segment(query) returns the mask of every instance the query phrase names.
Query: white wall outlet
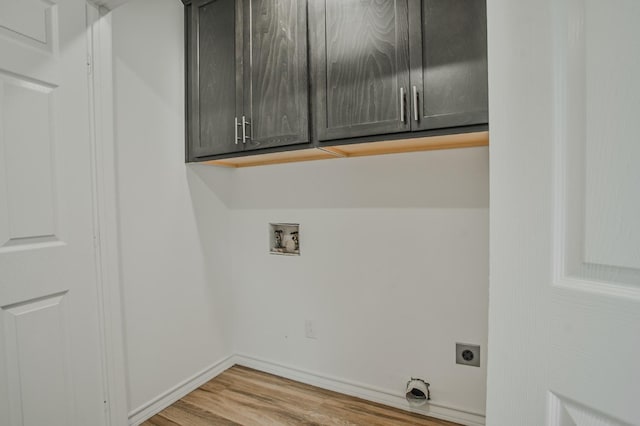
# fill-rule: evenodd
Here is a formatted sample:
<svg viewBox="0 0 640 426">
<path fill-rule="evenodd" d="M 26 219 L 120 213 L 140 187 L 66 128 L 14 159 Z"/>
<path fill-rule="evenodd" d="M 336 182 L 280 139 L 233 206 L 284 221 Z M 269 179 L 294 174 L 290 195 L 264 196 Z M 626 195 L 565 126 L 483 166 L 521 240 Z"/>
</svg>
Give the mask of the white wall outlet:
<svg viewBox="0 0 640 426">
<path fill-rule="evenodd" d="M 305 334 L 307 338 L 313 339 L 317 339 L 316 328 L 314 321 L 309 320 L 305 320 Z"/>
</svg>

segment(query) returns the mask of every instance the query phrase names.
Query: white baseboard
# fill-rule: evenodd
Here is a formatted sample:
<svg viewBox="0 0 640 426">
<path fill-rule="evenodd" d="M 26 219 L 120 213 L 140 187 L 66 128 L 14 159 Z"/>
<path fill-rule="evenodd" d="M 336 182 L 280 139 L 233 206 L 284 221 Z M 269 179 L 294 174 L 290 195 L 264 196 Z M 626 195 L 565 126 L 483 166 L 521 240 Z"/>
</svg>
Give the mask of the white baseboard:
<svg viewBox="0 0 640 426">
<path fill-rule="evenodd" d="M 458 423 L 467 426 L 485 426 L 485 418 L 483 414 L 441 404 L 432 401 L 423 408 L 410 408 L 404 395 L 337 378 L 311 372 L 237 353 L 233 358 L 234 364 L 240 365 L 325 389 L 333 391 L 404 410 Z"/>
<path fill-rule="evenodd" d="M 129 425 L 133 426 L 137 426 L 196 389 L 234 365 L 234 356 L 229 356 L 217 362 L 182 382 L 155 398 L 135 409 L 129 413 Z"/>
</svg>

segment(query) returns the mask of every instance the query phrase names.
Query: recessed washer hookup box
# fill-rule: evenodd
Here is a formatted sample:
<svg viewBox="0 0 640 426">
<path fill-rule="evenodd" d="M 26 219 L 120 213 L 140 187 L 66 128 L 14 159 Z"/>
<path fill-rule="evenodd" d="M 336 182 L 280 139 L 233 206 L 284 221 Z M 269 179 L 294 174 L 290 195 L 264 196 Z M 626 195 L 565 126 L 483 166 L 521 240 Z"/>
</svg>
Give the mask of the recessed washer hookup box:
<svg viewBox="0 0 640 426">
<path fill-rule="evenodd" d="M 279 255 L 300 256 L 300 241 L 299 224 L 291 223 L 269 223 L 270 239 L 270 253 L 273 254 Z"/>
</svg>

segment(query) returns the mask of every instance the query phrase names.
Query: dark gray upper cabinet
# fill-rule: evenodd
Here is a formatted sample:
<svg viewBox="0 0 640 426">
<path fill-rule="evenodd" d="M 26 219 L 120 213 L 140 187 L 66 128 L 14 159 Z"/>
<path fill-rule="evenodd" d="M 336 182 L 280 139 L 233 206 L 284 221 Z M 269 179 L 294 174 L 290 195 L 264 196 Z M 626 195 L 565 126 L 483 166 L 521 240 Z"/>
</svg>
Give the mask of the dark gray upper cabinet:
<svg viewBox="0 0 640 426">
<path fill-rule="evenodd" d="M 246 140 L 246 149 L 258 149 L 309 142 L 308 103 L 307 28 L 307 18 L 306 1 L 292 0 L 244 0 L 244 115 L 250 123 L 247 130 L 249 134 Z"/>
<path fill-rule="evenodd" d="M 197 161 L 304 147 L 484 130 L 488 121 L 486 0 L 183 0 L 185 5 L 187 81 L 187 161 Z"/>
<path fill-rule="evenodd" d="M 235 0 L 195 0 L 186 6 L 187 48 L 187 133 L 188 145 L 187 160 L 196 160 L 203 157 L 235 151 L 237 148 L 234 125 L 235 119 L 241 111 L 242 93 L 238 84 L 241 74 L 242 64 L 238 57 L 236 38 L 236 29 L 238 10 Z"/>
<path fill-rule="evenodd" d="M 409 0 L 411 77 L 411 118 L 413 130 L 421 130 L 487 123 L 488 119 L 486 4 L 484 0 Z"/>
<path fill-rule="evenodd" d="M 406 104 L 409 85 L 409 34 L 407 14 L 407 0 L 311 0 L 309 8 L 310 48 L 313 94 L 313 113 L 317 136 L 320 141 L 401 132 L 410 130 Z"/>
<path fill-rule="evenodd" d="M 307 30 L 306 2 L 292 0 L 186 0 L 187 68 L 187 161 L 198 161 L 213 156 L 232 154 L 248 150 L 276 147 L 309 142 L 308 99 Z"/>
<path fill-rule="evenodd" d="M 486 12 L 485 0 L 310 0 L 310 51 L 313 93 L 313 114 L 317 137 L 321 141 L 413 131 L 422 131 L 488 123 L 487 92 Z"/>
</svg>

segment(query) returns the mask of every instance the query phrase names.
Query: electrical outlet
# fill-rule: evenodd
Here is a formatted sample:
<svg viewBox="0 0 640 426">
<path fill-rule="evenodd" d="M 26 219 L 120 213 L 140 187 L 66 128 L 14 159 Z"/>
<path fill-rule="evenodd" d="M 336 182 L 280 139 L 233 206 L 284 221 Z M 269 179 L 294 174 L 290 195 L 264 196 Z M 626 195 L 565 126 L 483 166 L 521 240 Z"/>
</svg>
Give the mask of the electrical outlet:
<svg viewBox="0 0 640 426">
<path fill-rule="evenodd" d="M 316 328 L 315 324 L 314 322 L 310 320 L 306 320 L 305 323 L 305 334 L 307 338 L 313 339 L 317 339 Z"/>
<path fill-rule="evenodd" d="M 456 343 L 456 364 L 480 367 L 480 346 L 478 345 L 465 344 L 461 343 Z"/>
</svg>

